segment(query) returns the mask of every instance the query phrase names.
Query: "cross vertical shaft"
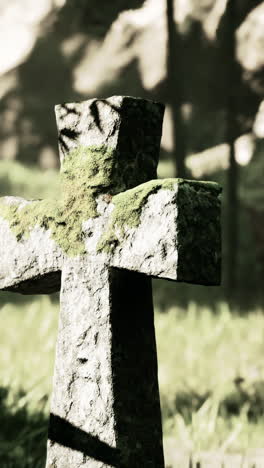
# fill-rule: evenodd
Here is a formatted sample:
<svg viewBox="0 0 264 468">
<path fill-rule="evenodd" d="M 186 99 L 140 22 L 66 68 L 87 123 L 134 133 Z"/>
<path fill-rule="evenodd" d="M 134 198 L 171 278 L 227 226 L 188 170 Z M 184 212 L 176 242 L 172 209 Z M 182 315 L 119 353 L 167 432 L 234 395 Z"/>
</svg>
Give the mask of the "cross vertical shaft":
<svg viewBox="0 0 264 468">
<path fill-rule="evenodd" d="M 74 260 L 69 262 L 62 275 L 61 302 L 61 314 L 58 337 L 52 402 L 47 467 L 81 466 L 98 468 L 112 466 L 161 468 L 165 465 L 163 461 L 161 421 L 157 375 L 157 363 L 151 286 L 150 279 L 141 274 L 108 268 L 99 262 L 87 264 Z M 72 437 L 67 436 L 67 421 L 73 426 Z M 89 270 L 89 278 L 85 272 Z"/>
</svg>

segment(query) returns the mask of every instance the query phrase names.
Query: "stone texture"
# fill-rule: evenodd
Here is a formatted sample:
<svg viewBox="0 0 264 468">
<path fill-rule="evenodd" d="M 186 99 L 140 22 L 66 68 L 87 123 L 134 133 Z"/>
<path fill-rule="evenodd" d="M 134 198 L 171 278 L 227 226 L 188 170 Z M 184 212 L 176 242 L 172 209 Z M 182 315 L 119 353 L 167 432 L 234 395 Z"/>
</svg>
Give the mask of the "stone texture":
<svg viewBox="0 0 264 468">
<path fill-rule="evenodd" d="M 92 436 L 112 447 L 116 447 L 116 437 L 114 427 L 115 422 L 113 406 L 114 402 L 112 386 L 111 351 L 110 302 L 109 271 L 106 265 L 82 259 L 71 259 L 64 264 L 61 289 L 61 307 L 59 329 L 57 344 L 55 373 L 51 406 L 51 413 L 87 433 L 87 437 Z M 96 467 L 113 466 L 111 464 L 93 460 L 93 452 L 89 456 L 72 448 L 65 446 L 63 426 L 56 429 L 51 424 L 50 428 L 47 467 L 82 466 Z M 78 443 L 78 431 L 70 441 L 73 445 Z M 86 447 L 89 451 L 89 439 Z"/>
<path fill-rule="evenodd" d="M 114 165 L 110 187 L 112 193 L 115 173 L 118 173 L 118 186 L 123 185 L 122 190 L 131 188 L 148 180 L 156 178 L 157 163 L 158 164 L 164 106 L 159 103 L 153 103 L 149 101 L 130 97 L 114 96 L 105 100 L 94 99 L 77 103 L 59 105 L 55 106 L 56 117 L 59 133 L 59 148 L 62 165 L 65 157 L 74 149 L 80 147 L 88 147 L 105 145 L 116 150 L 113 154 Z"/>
<path fill-rule="evenodd" d="M 157 375 L 157 363 L 151 287 L 151 279 L 146 275 L 207 284 L 218 284 L 220 271 L 220 254 L 219 189 L 217 185 L 172 179 L 148 182 L 156 173 L 163 107 L 157 103 L 131 98 L 114 97 L 107 100 L 93 100 L 57 107 L 63 188 L 68 190 L 65 203 L 44 204 L 44 211 L 39 211 L 37 203 L 11 197 L 0 200 L 0 288 L 26 293 L 50 292 L 61 288 L 61 311 L 58 337 L 49 433 L 47 468 L 89 467 L 152 468 L 163 468 L 162 430 Z M 79 242 L 81 250 L 67 249 L 72 238 Z M 26 226 L 21 215 L 28 206 Z M 15 212 L 8 208 L 15 204 Z M 61 211 L 67 206 L 67 215 Z M 84 210 L 85 204 L 90 206 L 89 210 Z M 77 223 L 79 227 L 71 237 Z"/>
<path fill-rule="evenodd" d="M 126 225 L 121 232 L 119 226 L 115 227 L 117 243 L 110 258 L 110 264 L 116 267 L 133 270 L 157 277 L 201 284 L 216 285 L 220 283 L 221 266 L 220 261 L 221 251 L 220 204 L 218 187 L 205 184 L 198 184 L 186 181 L 184 182 L 175 180 L 170 189 L 166 188 L 166 182 L 160 188 L 158 192 L 148 196 L 142 208 L 139 226 L 132 228 Z"/>
<path fill-rule="evenodd" d="M 172 279 L 177 279 L 177 264 L 178 260 L 177 239 L 177 200 L 178 186 L 176 182 L 174 190 L 164 189 L 160 189 L 157 193 L 149 195 L 145 203 L 142 207 L 139 226 L 135 227 L 124 226 L 124 232 L 121 234 L 119 226 L 115 226 L 116 237 L 119 241 L 114 250 L 110 262 L 111 265 L 117 267 L 148 274 L 148 275 Z"/>
<path fill-rule="evenodd" d="M 220 284 L 221 278 L 221 222 L 220 201 L 219 197 L 221 190 L 217 184 L 197 183 L 192 181 L 186 182 L 180 186 L 177 202 L 179 214 L 177 226 L 178 234 L 178 257 L 177 280 L 198 284 L 211 285 L 215 285 Z"/>
<path fill-rule="evenodd" d="M 60 272 L 62 268 L 63 256 L 61 250 L 50 236 L 50 232 L 36 225 L 32 230 L 29 238 L 23 238 L 18 242 L 15 235 L 10 228 L 9 222 L 1 217 L 1 208 L 0 210 L 0 289 L 13 290 L 27 294 L 42 293 L 51 293 L 59 290 L 60 284 Z M 16 197 L 5 197 L 1 200 L 7 205 L 15 203 L 22 207 L 27 203 L 31 203 Z"/>
<path fill-rule="evenodd" d="M 111 214 L 115 207 L 114 203 L 105 201 L 105 197 L 99 196 L 97 203 L 98 217 L 88 219 L 83 221 L 82 233 L 87 254 L 91 258 L 101 258 L 101 261 L 114 267 L 123 268 L 153 276 L 202 284 L 220 284 L 220 258 L 221 250 L 220 227 L 220 210 L 219 189 L 215 185 L 179 181 L 171 179 L 172 187 L 166 188 L 167 180 L 160 184 L 159 190 L 146 196 L 139 215 L 139 223 L 137 227 L 115 225 L 113 228 L 111 250 L 98 252 L 101 236 L 111 223 Z M 0 241 L 0 249 L 2 261 L 0 267 L 0 289 L 15 289 L 19 292 L 28 293 L 54 292 L 60 288 L 60 274 L 65 256 L 62 250 L 51 237 L 49 230 L 36 226 L 32 229 L 29 237 L 18 241 L 10 229 L 8 222 L 0 218 L 0 227 L 2 234 Z M 4 203 L 18 202 L 17 198 L 5 197 Z M 46 276 L 46 281 L 40 286 L 37 279 L 42 276 Z M 24 202 L 21 198 L 19 202 L 23 206 Z"/>
<path fill-rule="evenodd" d="M 155 342 L 151 286 L 148 278 L 138 274 L 109 269 L 105 263 L 88 259 L 69 259 L 64 266 L 62 277 L 61 298 L 61 312 L 58 337 L 51 413 L 70 423 L 78 429 L 68 441 L 64 434 L 63 423 L 55 421 L 50 427 L 47 467 L 84 466 L 97 468 L 111 466 L 163 468 L 162 439 L 158 390 L 156 349 Z M 81 452 L 76 449 L 82 437 L 84 441 Z M 103 442 L 110 448 L 116 448 L 112 452 L 103 446 Z"/>
</svg>

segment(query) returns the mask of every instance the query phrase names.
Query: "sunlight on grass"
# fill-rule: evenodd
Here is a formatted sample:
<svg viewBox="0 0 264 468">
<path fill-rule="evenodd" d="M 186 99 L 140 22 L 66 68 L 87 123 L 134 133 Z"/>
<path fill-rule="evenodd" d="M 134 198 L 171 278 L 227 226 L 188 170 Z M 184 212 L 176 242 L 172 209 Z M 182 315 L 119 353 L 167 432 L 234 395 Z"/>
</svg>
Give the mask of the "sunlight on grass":
<svg viewBox="0 0 264 468">
<path fill-rule="evenodd" d="M 11 390 L 8 397 L 8 404 L 15 405 L 19 408 L 26 406 L 30 411 L 41 410 L 48 412 L 48 400 L 51 389 L 53 369 L 55 345 L 55 340 L 57 328 L 58 313 L 59 305 L 53 304 L 48 296 L 41 296 L 31 302 L 18 306 L 8 303 L 0 308 L 1 322 L 6 326 L 1 328 L 0 337 L 0 364 L 1 386 Z M 17 394 L 23 390 L 24 395 L 17 402 Z"/>
<path fill-rule="evenodd" d="M 1 327 L 0 336 L 0 420 L 1 427 L 0 436 L 0 466 L 8 468 L 44 468 L 45 464 L 47 433 L 50 395 L 51 391 L 54 360 L 55 342 L 57 332 L 58 304 L 46 296 L 30 297 L 29 302 L 24 302 L 20 304 L 4 302 L 0 306 Z M 6 295 L 2 294 L 0 300 Z"/>
<path fill-rule="evenodd" d="M 220 450 L 224 452 L 243 452 L 248 448 L 259 448 L 263 446 L 264 413 L 264 363 L 262 358 L 264 351 L 264 318 L 260 310 L 255 310 L 244 316 L 232 313 L 224 302 L 219 304 L 217 314 L 208 308 L 200 308 L 191 302 L 186 311 L 176 307 L 169 308 L 168 313 L 161 313 L 156 309 L 156 327 L 159 363 L 159 378 L 163 417 L 164 437 L 172 439 L 175 451 L 179 447 L 193 453 L 202 450 Z M 6 418 L 14 418 L 14 432 L 11 436 L 26 458 L 31 459 L 27 447 L 36 446 L 36 437 L 41 447 L 38 457 L 44 458 L 50 394 L 51 390 L 59 304 L 47 296 L 40 296 L 28 302 L 17 305 L 6 302 L 0 309 L 1 318 L 3 326 L 0 332 L 0 354 L 1 402 Z M 7 452 L 4 432 L 0 444 L 0 455 Z M 32 467 L 38 459 L 33 457 Z"/>
<path fill-rule="evenodd" d="M 264 351 L 264 317 L 260 310 L 253 311 L 246 316 L 242 316 L 230 311 L 225 303 L 219 304 L 217 314 L 208 308 L 199 308 L 191 302 L 186 312 L 173 306 L 166 314 L 156 312 L 156 327 L 159 362 L 159 377 L 165 436 L 174 436 L 175 444 L 191 451 L 220 449 L 224 451 L 243 451 L 249 448 L 263 447 L 264 413 L 264 363 L 262 358 Z"/>
<path fill-rule="evenodd" d="M 47 197 L 50 198 L 56 196 L 59 190 L 59 182 L 58 171 L 52 169 L 46 170 L 42 170 L 36 167 L 28 167 L 16 161 L 1 160 L 0 163 L 0 196 L 10 195 L 23 197 L 31 199 L 32 198 L 39 199 Z"/>
</svg>

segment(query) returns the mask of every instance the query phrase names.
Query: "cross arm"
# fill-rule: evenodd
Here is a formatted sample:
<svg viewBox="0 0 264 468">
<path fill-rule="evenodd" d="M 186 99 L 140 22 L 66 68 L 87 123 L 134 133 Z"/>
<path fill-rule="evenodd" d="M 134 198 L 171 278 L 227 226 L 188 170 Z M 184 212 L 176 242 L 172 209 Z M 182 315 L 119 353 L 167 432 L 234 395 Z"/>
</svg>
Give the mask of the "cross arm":
<svg viewBox="0 0 264 468">
<path fill-rule="evenodd" d="M 189 181 L 178 179 L 165 179 L 160 181 L 154 180 L 141 185 L 116 196 L 112 200 L 113 207 L 107 227 L 97 246 L 97 250 L 108 252 L 112 266 L 141 272 L 152 276 L 199 284 L 216 285 L 220 283 L 221 253 L 220 204 L 219 196 L 222 189 L 215 183 Z"/>
<path fill-rule="evenodd" d="M 51 201 L 27 201 L 18 197 L 4 197 L 0 199 L 0 290 L 8 290 L 25 294 L 51 293 L 60 290 L 60 274 L 62 259 L 61 251 L 51 234 L 51 230 L 46 228 L 47 219 L 51 222 L 53 209 Z"/>
</svg>

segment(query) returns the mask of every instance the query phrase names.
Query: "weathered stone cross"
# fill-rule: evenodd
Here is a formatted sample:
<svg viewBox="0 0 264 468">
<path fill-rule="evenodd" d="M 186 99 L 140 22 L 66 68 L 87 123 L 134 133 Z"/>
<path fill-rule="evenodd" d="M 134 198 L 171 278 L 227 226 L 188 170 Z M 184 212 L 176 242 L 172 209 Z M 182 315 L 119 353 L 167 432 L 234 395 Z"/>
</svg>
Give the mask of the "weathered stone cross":
<svg viewBox="0 0 264 468">
<path fill-rule="evenodd" d="M 215 184 L 174 179 L 154 180 L 156 176 L 164 106 L 146 100 L 118 96 L 103 100 L 95 100 L 55 106 L 59 135 L 62 192 L 59 200 L 27 201 L 13 196 L 0 199 L 0 289 L 28 294 L 60 292 L 61 308 L 48 443 L 47 467 L 62 468 L 90 467 L 164 468 L 162 437 L 151 285 L 150 276 L 203 284 L 218 284 L 220 280 L 220 188 Z"/>
</svg>

